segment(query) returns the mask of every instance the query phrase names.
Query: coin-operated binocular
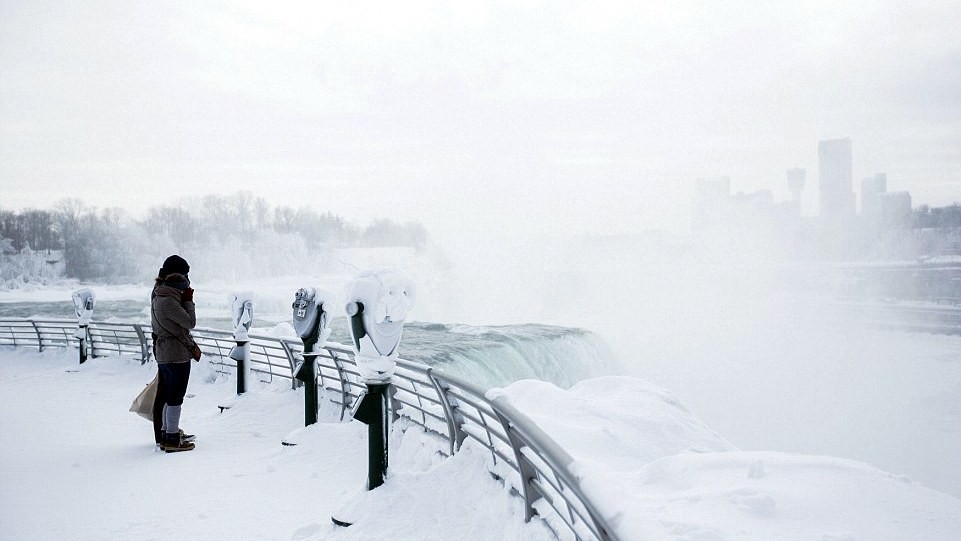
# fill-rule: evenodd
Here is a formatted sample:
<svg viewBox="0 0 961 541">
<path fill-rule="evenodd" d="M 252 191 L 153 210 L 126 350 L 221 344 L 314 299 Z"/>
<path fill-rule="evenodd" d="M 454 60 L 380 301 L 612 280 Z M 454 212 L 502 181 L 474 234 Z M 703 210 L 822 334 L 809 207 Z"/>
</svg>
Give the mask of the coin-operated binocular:
<svg viewBox="0 0 961 541">
<path fill-rule="evenodd" d="M 350 286 L 346 308 L 357 368 L 367 387 L 366 393 L 361 397 L 353 418 L 368 425 L 369 443 L 369 460 L 368 491 L 382 485 L 388 464 L 386 433 L 389 419 L 387 403 L 390 381 L 393 374 L 404 323 L 414 301 L 413 283 L 407 275 L 397 269 L 385 268 L 362 272 L 354 279 Z"/>
<path fill-rule="evenodd" d="M 90 289 L 84 288 L 73 292 L 72 297 L 78 322 L 78 327 L 74 334 L 79 341 L 79 363 L 82 364 L 87 360 L 87 347 L 88 327 L 91 320 L 95 303 L 95 295 Z"/>
<path fill-rule="evenodd" d="M 388 465 L 388 447 L 389 411 L 387 400 L 404 323 L 414 301 L 413 282 L 400 270 L 389 268 L 360 272 L 350 284 L 346 309 L 357 368 L 366 385 L 366 392 L 359 397 L 353 412 L 353 418 L 368 425 L 368 468 L 367 491 L 373 490 L 383 484 Z M 366 501 L 363 492 L 351 499 L 331 517 L 333 523 L 340 526 L 350 526 Z"/>
<path fill-rule="evenodd" d="M 248 291 L 232 292 L 230 296 L 232 315 L 232 320 L 234 328 L 233 334 L 236 344 L 231 350 L 228 356 L 237 363 L 237 395 L 246 393 L 250 372 L 250 342 L 248 333 L 252 323 L 253 299 L 253 293 Z"/>
<path fill-rule="evenodd" d="M 407 275 L 398 269 L 386 268 L 362 272 L 350 285 L 346 309 L 358 370 L 365 381 L 369 383 L 389 382 L 393 373 L 397 351 L 402 335 L 403 325 L 414 300 L 413 284 Z"/>
<path fill-rule="evenodd" d="M 329 327 L 334 296 L 328 292 L 315 288 L 309 287 L 297 289 L 292 307 L 293 327 L 304 343 L 303 359 L 294 368 L 294 377 L 305 384 L 305 427 L 317 422 L 318 401 L 317 386 L 317 357 L 321 352 L 331 331 Z"/>
</svg>

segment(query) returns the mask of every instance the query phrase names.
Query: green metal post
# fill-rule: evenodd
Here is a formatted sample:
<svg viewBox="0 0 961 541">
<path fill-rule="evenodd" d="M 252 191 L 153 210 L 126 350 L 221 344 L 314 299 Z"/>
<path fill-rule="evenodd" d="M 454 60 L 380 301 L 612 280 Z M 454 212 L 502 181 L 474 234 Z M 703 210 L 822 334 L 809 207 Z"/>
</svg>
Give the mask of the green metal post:
<svg viewBox="0 0 961 541">
<path fill-rule="evenodd" d="M 249 342 L 243 341 L 238 341 L 237 344 L 240 354 L 236 359 L 237 365 L 237 394 L 240 395 L 245 393 L 247 389 L 246 376 L 250 353 L 250 349 Z"/>
<path fill-rule="evenodd" d="M 304 352 L 304 363 L 294 376 L 305 384 L 305 427 L 317 423 L 318 399 L 317 384 L 316 359 L 317 353 L 312 353 Z"/>
<path fill-rule="evenodd" d="M 390 423 L 388 416 L 389 410 L 387 403 L 390 383 L 368 383 L 366 395 L 359 406 L 354 418 L 368 425 L 368 490 L 372 490 L 382 485 L 386 476 L 388 465 L 388 434 Z"/>
<path fill-rule="evenodd" d="M 81 325 L 79 329 L 84 337 L 79 338 L 79 364 L 85 363 L 87 359 L 87 349 L 86 345 L 87 327 L 86 325 Z"/>
</svg>

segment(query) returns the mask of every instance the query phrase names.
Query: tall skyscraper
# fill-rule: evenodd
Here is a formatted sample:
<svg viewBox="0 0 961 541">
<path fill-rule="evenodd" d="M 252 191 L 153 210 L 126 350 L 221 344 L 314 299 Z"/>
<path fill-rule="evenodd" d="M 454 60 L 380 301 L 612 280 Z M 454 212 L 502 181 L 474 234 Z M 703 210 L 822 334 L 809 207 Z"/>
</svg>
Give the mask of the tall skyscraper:
<svg viewBox="0 0 961 541">
<path fill-rule="evenodd" d="M 820 141 L 818 146 L 819 168 L 819 215 L 827 222 L 834 224 L 839 224 L 853 217 L 855 210 L 855 196 L 853 191 L 852 144 L 850 138 Z"/>
</svg>

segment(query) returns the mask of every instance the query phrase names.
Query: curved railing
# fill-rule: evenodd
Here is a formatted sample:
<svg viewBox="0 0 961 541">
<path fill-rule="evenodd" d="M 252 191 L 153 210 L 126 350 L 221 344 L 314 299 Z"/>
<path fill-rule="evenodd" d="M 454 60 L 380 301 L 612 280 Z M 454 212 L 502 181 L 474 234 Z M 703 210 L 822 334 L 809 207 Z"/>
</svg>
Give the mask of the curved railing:
<svg viewBox="0 0 961 541">
<path fill-rule="evenodd" d="M 468 444 L 487 451 L 490 455 L 487 466 L 490 473 L 523 499 L 527 521 L 537 514 L 560 538 L 604 541 L 617 539 L 604 517 L 585 493 L 571 467 L 573 459 L 532 421 L 514 407 L 503 397 L 488 397 L 487 391 L 468 381 L 415 362 L 398 360 L 392 386 L 390 404 L 394 421 L 403 420 L 437 437 L 444 455 L 452 456 Z M 340 344 L 328 343 L 318 358 L 318 386 L 322 396 L 340 407 L 342 420 L 365 388 L 355 363 L 352 350 Z M 92 357 L 115 354 L 136 356 L 144 364 L 150 360 L 152 348 L 150 325 L 123 323 L 91 322 L 87 328 L 85 346 Z M 0 319 L 0 346 L 50 348 L 79 347 L 76 322 L 67 320 Z M 263 381 L 288 380 L 293 389 L 302 384 L 292 376 L 294 366 L 302 359 L 303 344 L 299 340 L 252 334 L 250 338 L 251 372 Z M 232 374 L 237 365 L 228 355 L 235 342 L 231 332 L 198 327 L 191 332 L 209 360 L 221 373 Z"/>
<path fill-rule="evenodd" d="M 468 444 L 489 452 L 488 471 L 523 498 L 526 518 L 540 516 L 560 537 L 582 540 L 612 540 L 617 538 L 598 509 L 594 506 L 570 468 L 574 459 L 503 397 L 489 397 L 487 391 L 463 379 L 415 362 L 399 360 L 392 383 L 391 401 L 392 416 L 437 437 L 444 455 L 451 456 Z M 961 334 L 961 309 L 952 307 L 872 306 L 844 303 L 862 321 L 873 326 L 939 333 Z M 325 399 L 339 406 L 342 420 L 365 389 L 350 348 L 329 342 L 318 357 L 318 388 Z M 85 331 L 85 346 L 90 356 L 131 355 L 145 363 L 151 360 L 152 342 L 150 326 L 136 323 L 91 322 Z M 0 346 L 48 348 L 78 348 L 76 320 L 61 319 L 0 319 Z M 286 380 L 294 389 L 302 384 L 291 375 L 302 357 L 303 345 L 300 340 L 253 334 L 250 338 L 251 373 L 262 381 Z M 199 327 L 192 332 L 210 362 L 223 374 L 233 374 L 237 364 L 227 355 L 236 343 L 231 332 Z"/>
</svg>

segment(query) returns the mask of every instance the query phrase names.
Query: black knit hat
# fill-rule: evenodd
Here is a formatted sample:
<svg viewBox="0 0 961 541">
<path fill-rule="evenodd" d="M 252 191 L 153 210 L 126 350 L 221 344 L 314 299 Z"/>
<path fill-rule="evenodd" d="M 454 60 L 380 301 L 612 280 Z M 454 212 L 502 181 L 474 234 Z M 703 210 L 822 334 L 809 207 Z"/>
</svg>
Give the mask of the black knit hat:
<svg viewBox="0 0 961 541">
<path fill-rule="evenodd" d="M 159 276 L 165 276 L 176 273 L 186 275 L 190 269 L 189 265 L 186 260 L 178 255 L 170 255 L 164 262 L 162 267 L 159 272 Z"/>
</svg>

